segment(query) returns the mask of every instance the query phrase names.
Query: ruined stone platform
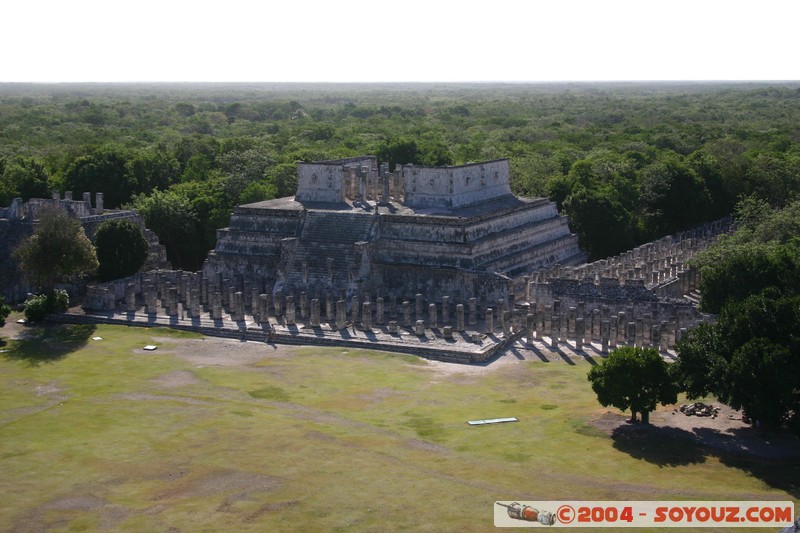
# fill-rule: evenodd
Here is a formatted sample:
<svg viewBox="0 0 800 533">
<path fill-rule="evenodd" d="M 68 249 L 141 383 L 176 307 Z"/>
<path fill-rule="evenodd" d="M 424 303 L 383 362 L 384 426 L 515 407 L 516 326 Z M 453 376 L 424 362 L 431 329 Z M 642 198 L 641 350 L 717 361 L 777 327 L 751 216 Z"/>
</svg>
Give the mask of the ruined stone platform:
<svg viewBox="0 0 800 533">
<path fill-rule="evenodd" d="M 373 327 L 366 331 L 361 325 L 347 323 L 347 327 L 338 330 L 333 324 L 323 322 L 318 327 L 301 324 L 286 324 L 282 318 L 272 317 L 269 323 L 259 323 L 251 316 L 246 316 L 241 320 L 233 320 L 229 314 L 223 314 L 221 319 L 213 319 L 206 316 L 190 318 L 182 310 L 175 316 L 164 314 L 148 314 L 142 308 L 132 312 L 118 310 L 107 312 L 81 312 L 76 310 L 50 316 L 51 320 L 68 323 L 111 324 L 139 327 L 166 327 L 179 330 L 196 332 L 204 335 L 270 343 L 317 346 L 340 346 L 412 354 L 439 361 L 467 364 L 483 363 L 488 361 L 514 342 L 519 335 L 510 335 L 506 337 L 501 333 L 488 335 L 472 329 L 459 332 L 453 331 L 447 339 L 443 328 L 423 327 L 421 336 L 417 334 L 415 327 L 398 327 L 397 333 L 391 333 L 388 325 Z"/>
</svg>

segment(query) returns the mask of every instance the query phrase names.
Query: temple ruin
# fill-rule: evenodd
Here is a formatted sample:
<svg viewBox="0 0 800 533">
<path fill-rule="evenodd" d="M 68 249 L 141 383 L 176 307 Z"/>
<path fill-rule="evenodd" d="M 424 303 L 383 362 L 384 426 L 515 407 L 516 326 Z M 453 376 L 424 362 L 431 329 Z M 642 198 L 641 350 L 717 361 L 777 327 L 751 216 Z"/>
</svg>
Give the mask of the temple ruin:
<svg viewBox="0 0 800 533">
<path fill-rule="evenodd" d="M 149 245 L 148 257 L 141 270 L 146 270 L 170 268 L 164 246 L 160 244 L 156 235 L 145 227 L 144 221 L 132 210 L 108 210 L 104 208 L 103 192 L 95 193 L 93 207 L 91 193 L 85 191 L 80 199 L 73 199 L 73 191 L 65 191 L 63 199 L 60 192 L 52 192 L 52 198 L 33 198 L 25 202 L 20 198 L 14 198 L 9 207 L 0 207 L 0 294 L 7 302 L 14 303 L 22 301 L 36 290 L 25 279 L 12 252 L 18 246 L 33 233 L 40 215 L 44 209 L 55 208 L 64 210 L 71 216 L 79 220 L 87 236 L 92 240 L 100 224 L 107 220 L 118 219 L 129 220 L 139 225 Z M 82 293 L 81 285 L 69 286 L 72 293 Z"/>
<path fill-rule="evenodd" d="M 142 326 L 165 326 L 242 339 L 284 343 L 364 347 L 418 354 L 429 358 L 462 363 L 485 362 L 507 348 L 573 355 L 604 354 L 617 345 L 653 346 L 668 357 L 685 331 L 710 317 L 696 310 L 699 276 L 690 259 L 731 228 L 726 219 L 640 246 L 624 254 L 587 264 L 566 222 L 549 200 L 520 198 L 510 194 L 508 160 L 503 160 L 445 168 L 398 167 L 392 172 L 373 157 L 299 164 L 297 196 L 238 206 L 228 228 L 219 230 L 217 245 L 199 272 L 156 270 L 88 287 L 82 315 L 62 315 L 61 321 L 125 323 Z"/>
<path fill-rule="evenodd" d="M 510 192 L 508 159 L 450 167 L 432 168 L 404 165 L 390 172 L 388 163 L 379 164 L 373 155 L 355 158 L 298 164 L 298 187 L 296 196 L 239 206 L 235 209 L 229 227 L 218 231 L 218 243 L 203 266 L 203 275 L 209 279 L 232 280 L 236 286 L 248 281 L 273 294 L 304 291 L 321 297 L 330 292 L 350 300 L 364 294 L 384 293 L 403 300 L 421 292 L 431 301 L 441 302 L 445 296 L 467 302 L 472 297 L 484 303 L 508 296 L 515 279 L 553 265 L 579 265 L 586 259 L 566 221 L 548 199 L 517 198 Z"/>
</svg>

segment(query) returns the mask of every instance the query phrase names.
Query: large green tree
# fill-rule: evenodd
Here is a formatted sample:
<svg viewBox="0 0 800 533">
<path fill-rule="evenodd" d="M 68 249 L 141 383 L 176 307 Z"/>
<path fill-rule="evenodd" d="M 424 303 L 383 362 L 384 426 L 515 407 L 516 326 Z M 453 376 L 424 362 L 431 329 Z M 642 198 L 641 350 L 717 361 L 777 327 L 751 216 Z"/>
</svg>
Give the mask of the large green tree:
<svg viewBox="0 0 800 533">
<path fill-rule="evenodd" d="M 142 233 L 141 228 L 135 223 L 129 220 L 109 220 L 102 223 L 95 234 L 95 242 L 97 257 L 99 262 L 98 277 L 104 281 L 122 278 L 136 273 L 144 263 L 148 255 L 148 244 Z"/>
<path fill-rule="evenodd" d="M 126 149 L 116 144 L 108 144 L 89 148 L 85 154 L 74 159 L 64 172 L 63 185 L 66 190 L 71 190 L 79 195 L 84 192 L 101 192 L 104 196 L 104 206 L 108 208 L 115 208 L 130 200 L 131 196 L 137 192 L 137 185 L 136 178 L 129 169 L 130 154 Z"/>
<path fill-rule="evenodd" d="M 160 242 L 166 247 L 168 258 L 173 265 L 179 268 L 194 266 L 197 244 L 196 236 L 198 219 L 196 210 L 187 196 L 173 191 L 162 191 L 156 190 L 150 195 L 139 195 L 133 198 L 132 206 L 145 221 L 146 226 L 157 234 Z"/>
<path fill-rule="evenodd" d="M 750 198 L 736 208 L 741 226 L 734 235 L 717 243 L 700 257 L 702 306 L 706 310 L 719 313 L 717 322 L 696 327 L 675 346 L 680 358 L 673 368 L 680 387 L 692 398 L 713 394 L 733 407 L 742 409 L 764 429 L 775 430 L 787 423 L 800 428 L 800 332 L 800 239 L 796 236 L 800 222 L 800 203 L 796 202 L 777 212 L 767 211 L 764 203 Z"/>
<path fill-rule="evenodd" d="M 27 279 L 39 289 L 49 295 L 53 293 L 56 283 L 70 282 L 95 272 L 99 264 L 94 247 L 86 235 L 79 221 L 58 208 L 50 208 L 42 211 L 33 234 L 20 245 L 14 252 Z"/>
<path fill-rule="evenodd" d="M 602 363 L 591 368 L 588 377 L 601 405 L 615 407 L 621 410 L 631 409 L 631 421 L 636 422 L 639 413 L 643 423 L 649 423 L 649 413 L 653 411 L 659 403 L 663 405 L 671 404 L 677 402 L 677 389 L 674 383 L 667 364 L 656 350 L 651 348 L 620 347 L 612 352 Z"/>
</svg>

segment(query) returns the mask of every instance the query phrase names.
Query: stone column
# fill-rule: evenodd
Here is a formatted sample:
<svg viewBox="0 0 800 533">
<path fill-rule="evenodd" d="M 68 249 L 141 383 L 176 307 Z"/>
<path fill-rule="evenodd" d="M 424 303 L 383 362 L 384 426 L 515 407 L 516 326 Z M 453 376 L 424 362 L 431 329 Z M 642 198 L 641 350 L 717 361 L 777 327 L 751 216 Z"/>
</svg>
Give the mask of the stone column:
<svg viewBox="0 0 800 533">
<path fill-rule="evenodd" d="M 504 317 L 505 313 L 503 309 L 502 305 L 498 305 L 496 315 L 498 324 L 497 325 L 498 329 L 504 332 L 506 328 Z M 498 300 L 498 304 L 501 304 L 502 300 Z"/>
<path fill-rule="evenodd" d="M 423 297 L 421 293 L 417 293 L 415 297 L 415 320 L 423 319 Z"/>
<path fill-rule="evenodd" d="M 376 299 L 376 323 L 381 326 L 384 322 L 384 300 L 381 296 Z"/>
<path fill-rule="evenodd" d="M 477 322 L 477 299 L 473 297 L 469 299 L 468 304 L 468 319 L 469 325 L 474 326 Z"/>
<path fill-rule="evenodd" d="M 526 332 L 527 344 L 532 347 L 534 343 L 534 333 L 536 318 L 534 314 L 530 313 L 526 315 Z"/>
<path fill-rule="evenodd" d="M 308 316 L 307 295 L 305 291 L 301 291 L 300 296 L 300 316 L 302 320 L 305 320 Z"/>
<path fill-rule="evenodd" d="M 397 316 L 396 299 L 396 295 L 394 294 L 390 294 L 389 299 L 389 315 L 391 319 L 395 319 Z"/>
<path fill-rule="evenodd" d="M 666 353 L 669 348 L 669 337 L 668 333 L 669 327 L 669 321 L 662 321 L 660 325 L 659 338 L 659 347 L 660 351 Z"/>
<path fill-rule="evenodd" d="M 415 325 L 415 334 L 419 336 L 425 336 L 425 328 L 424 321 L 420 319 L 421 320 L 416 320 Z"/>
<path fill-rule="evenodd" d="M 612 348 L 617 346 L 619 324 L 617 315 L 611 315 L 609 318 L 609 344 Z"/>
<path fill-rule="evenodd" d="M 619 312 L 617 315 L 617 344 L 624 344 L 626 341 L 626 324 L 627 326 L 626 316 L 625 312 Z"/>
<path fill-rule="evenodd" d="M 636 323 L 633 321 L 629 321 L 626 326 L 625 337 L 625 342 L 630 346 L 635 346 L 636 327 Z"/>
<path fill-rule="evenodd" d="M 269 298 L 268 294 L 263 293 L 259 295 L 259 320 L 261 324 L 269 324 Z"/>
<path fill-rule="evenodd" d="M 174 286 L 170 286 L 167 291 L 167 312 L 169 316 L 178 316 L 178 288 Z"/>
<path fill-rule="evenodd" d="M 145 311 L 148 315 L 153 314 L 157 314 L 157 294 L 155 286 L 151 284 L 147 284 L 145 288 Z"/>
<path fill-rule="evenodd" d="M 189 316 L 192 318 L 198 318 L 200 315 L 200 291 L 198 287 L 193 287 L 190 289 L 189 302 Z"/>
<path fill-rule="evenodd" d="M 242 292 L 236 291 L 233 296 L 233 312 L 231 318 L 235 321 L 239 321 L 244 320 L 244 296 Z"/>
<path fill-rule="evenodd" d="M 346 321 L 346 301 L 342 299 L 336 301 L 336 321 L 335 326 L 337 330 L 345 329 Z"/>
<path fill-rule="evenodd" d="M 125 291 L 126 311 L 131 313 L 136 311 L 136 296 L 135 285 L 132 283 L 127 283 L 125 286 Z"/>
<path fill-rule="evenodd" d="M 463 332 L 465 328 L 464 325 L 464 304 L 456 304 L 456 331 Z"/>
<path fill-rule="evenodd" d="M 251 287 L 250 298 L 250 306 L 251 314 L 255 322 L 259 322 L 260 320 L 261 307 L 260 302 L 260 297 L 261 293 L 259 287 Z"/>
<path fill-rule="evenodd" d="M 558 346 L 560 330 L 561 322 L 561 315 L 554 314 L 551 319 L 551 326 L 552 330 L 551 339 L 551 348 L 557 348 Z"/>
<path fill-rule="evenodd" d="M 361 321 L 362 327 L 365 331 L 371 331 L 372 323 L 372 316 L 371 305 L 369 301 L 365 301 L 362 305 Z"/>
<path fill-rule="evenodd" d="M 577 316 L 577 308 L 574 306 L 570 306 L 568 309 L 568 313 L 567 334 L 569 335 L 573 335 L 576 333 L 576 329 L 575 324 Z"/>
<path fill-rule="evenodd" d="M 442 321 L 443 325 L 449 325 L 450 319 L 449 313 L 450 297 L 448 296 L 442 296 Z"/>
<path fill-rule="evenodd" d="M 285 305 L 286 309 L 285 314 L 285 324 L 290 325 L 295 324 L 296 320 L 296 311 L 294 297 L 293 295 L 288 295 L 286 298 Z"/>
<path fill-rule="evenodd" d="M 320 307 L 318 299 L 315 298 L 311 300 L 310 317 L 310 325 L 313 327 L 320 327 Z"/>
<path fill-rule="evenodd" d="M 602 335 L 601 332 L 601 314 L 599 309 L 593 309 L 592 312 L 591 338 L 594 341 L 600 340 Z"/>
<path fill-rule="evenodd" d="M 432 329 L 438 328 L 437 313 L 436 303 L 431 303 L 428 307 L 428 315 L 430 327 Z"/>
<path fill-rule="evenodd" d="M 605 354 L 608 353 L 608 349 L 610 334 L 610 322 L 607 320 L 603 320 L 601 323 L 601 353 Z"/>
<path fill-rule="evenodd" d="M 583 351 L 583 344 L 585 329 L 584 318 L 578 317 L 575 321 L 575 336 L 576 340 L 575 343 L 575 347 L 576 351 Z"/>
<path fill-rule="evenodd" d="M 654 348 L 658 350 L 660 346 L 660 326 L 657 324 L 652 324 L 650 327 L 650 336 L 649 343 L 650 347 Z"/>
<path fill-rule="evenodd" d="M 275 312 L 276 317 L 283 315 L 283 297 L 281 292 L 279 292 L 274 295 L 274 299 L 273 304 Z"/>
<path fill-rule="evenodd" d="M 220 320 L 222 317 L 222 299 L 220 291 L 215 290 L 211 294 L 211 318 L 214 320 Z"/>
<path fill-rule="evenodd" d="M 493 323 L 493 309 L 487 307 L 485 317 L 485 326 L 487 335 L 492 335 L 494 330 Z"/>
<path fill-rule="evenodd" d="M 101 192 L 97 192 L 95 196 L 95 200 L 96 210 L 98 214 L 102 214 L 104 210 L 104 206 L 103 193 Z"/>
<path fill-rule="evenodd" d="M 327 322 L 333 322 L 335 318 L 335 313 L 334 308 L 335 306 L 332 294 L 328 293 L 325 298 L 325 314 Z"/>
<path fill-rule="evenodd" d="M 502 317 L 502 327 L 504 338 L 507 338 L 511 336 L 511 327 L 512 323 L 510 311 L 505 310 L 500 313 Z"/>
<path fill-rule="evenodd" d="M 410 308 L 410 302 L 406 300 L 402 302 L 402 311 L 403 327 L 411 327 Z"/>
</svg>

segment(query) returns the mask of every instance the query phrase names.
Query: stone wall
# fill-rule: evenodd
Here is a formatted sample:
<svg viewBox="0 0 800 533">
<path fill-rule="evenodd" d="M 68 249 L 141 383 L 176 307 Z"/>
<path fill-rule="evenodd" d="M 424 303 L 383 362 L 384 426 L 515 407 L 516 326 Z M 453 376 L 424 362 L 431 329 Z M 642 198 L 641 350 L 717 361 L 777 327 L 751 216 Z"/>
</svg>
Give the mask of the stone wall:
<svg viewBox="0 0 800 533">
<path fill-rule="evenodd" d="M 298 164 L 298 184 L 295 199 L 300 202 L 312 202 L 343 203 L 348 195 L 345 179 L 351 168 L 360 168 L 365 165 L 369 170 L 377 166 L 377 159 L 373 156 L 360 157 Z"/>
<path fill-rule="evenodd" d="M 132 221 L 140 227 L 149 245 L 148 257 L 141 270 L 172 268 L 166 257 L 166 250 L 158 241 L 157 236 L 145 227 L 144 221 L 133 210 L 123 210 L 107 211 L 103 209 L 103 193 L 96 193 L 96 207 L 92 208 L 89 193 L 84 193 L 82 201 L 72 200 L 72 193 L 67 191 L 63 200 L 56 191 L 51 199 L 30 199 L 27 203 L 16 197 L 10 207 L 4 209 L 5 218 L 0 218 L 0 294 L 9 302 L 19 302 L 36 289 L 26 282 L 17 262 L 12 255 L 13 250 L 22 243 L 24 239 L 33 233 L 37 219 L 44 209 L 56 207 L 66 210 L 69 214 L 79 219 L 87 237 L 93 240 L 98 227 L 107 220 L 119 219 Z M 83 284 L 65 286 L 73 296 L 83 293 Z"/>
<path fill-rule="evenodd" d="M 492 199 L 511 195 L 509 163 L 507 159 L 497 160 L 460 166 L 429 168 L 410 165 L 403 166 L 401 170 L 405 195 L 405 205 L 416 208 L 454 208 L 472 205 Z"/>
</svg>

